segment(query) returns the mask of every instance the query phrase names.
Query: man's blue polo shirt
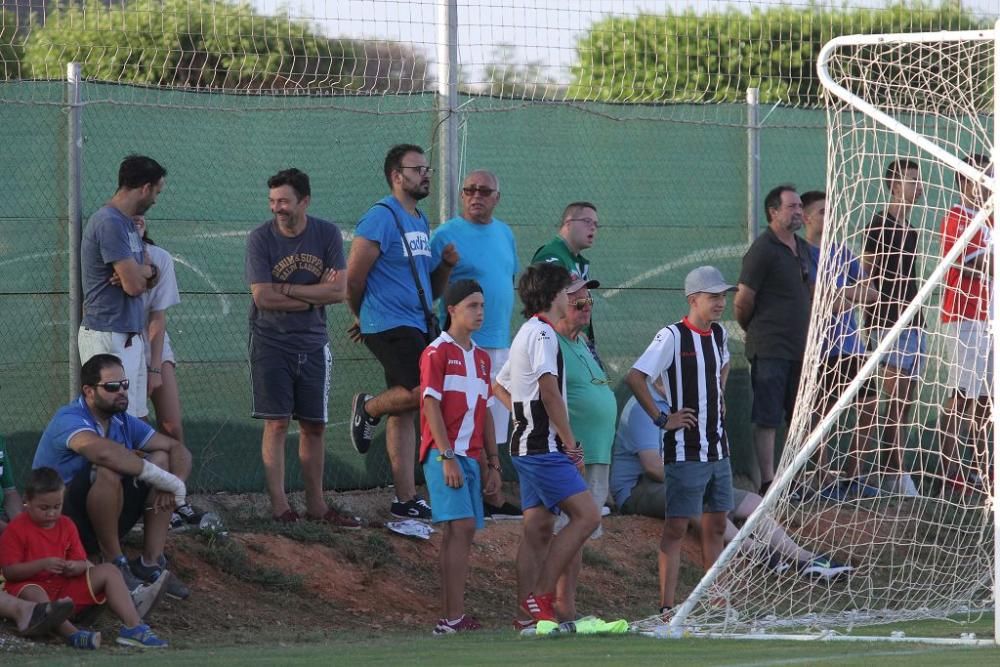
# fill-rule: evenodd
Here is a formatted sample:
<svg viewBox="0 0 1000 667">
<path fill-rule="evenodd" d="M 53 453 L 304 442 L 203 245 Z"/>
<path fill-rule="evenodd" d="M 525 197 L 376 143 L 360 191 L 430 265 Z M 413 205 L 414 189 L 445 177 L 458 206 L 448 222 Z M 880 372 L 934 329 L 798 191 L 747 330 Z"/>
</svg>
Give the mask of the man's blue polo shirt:
<svg viewBox="0 0 1000 667">
<path fill-rule="evenodd" d="M 121 444 L 130 450 L 143 449 L 155 431 L 149 424 L 124 412 L 113 415 L 109 421 L 108 432 L 104 433 L 102 426 L 92 414 L 81 395 L 77 400 L 62 407 L 58 410 L 47 426 L 41 437 L 35 452 L 32 468 L 50 467 L 56 470 L 65 483 L 69 483 L 80 471 L 87 468 L 90 464 L 86 458 L 72 450 L 68 445 L 71 438 L 82 431 L 90 431 Z"/>
</svg>

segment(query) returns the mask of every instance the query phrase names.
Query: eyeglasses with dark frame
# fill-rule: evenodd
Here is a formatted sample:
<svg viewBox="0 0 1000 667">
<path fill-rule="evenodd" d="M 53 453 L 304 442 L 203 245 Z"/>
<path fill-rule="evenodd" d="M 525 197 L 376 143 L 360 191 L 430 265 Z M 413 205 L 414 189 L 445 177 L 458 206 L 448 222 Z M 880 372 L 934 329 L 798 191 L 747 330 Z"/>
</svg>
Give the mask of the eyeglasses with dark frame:
<svg viewBox="0 0 1000 667">
<path fill-rule="evenodd" d="M 489 197 L 499 190 L 483 186 L 464 186 L 461 191 L 466 195 L 471 197 L 478 194 L 484 197 Z"/>
<path fill-rule="evenodd" d="M 98 383 L 92 386 L 100 387 L 111 393 L 117 393 L 123 390 L 127 391 L 131 382 L 127 379 L 123 379 L 123 380 Z"/>
<path fill-rule="evenodd" d="M 434 173 L 434 168 L 432 167 L 420 165 L 415 166 L 401 165 L 400 164 L 399 169 L 412 169 L 416 170 L 419 175 L 422 176 Z"/>
</svg>

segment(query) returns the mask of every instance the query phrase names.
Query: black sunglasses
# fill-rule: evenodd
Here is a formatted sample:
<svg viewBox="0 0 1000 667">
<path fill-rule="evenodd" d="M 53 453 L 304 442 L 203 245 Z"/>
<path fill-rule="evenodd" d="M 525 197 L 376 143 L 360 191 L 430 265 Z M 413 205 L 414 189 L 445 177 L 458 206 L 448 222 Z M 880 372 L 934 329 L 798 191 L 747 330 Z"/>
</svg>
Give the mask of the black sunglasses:
<svg viewBox="0 0 1000 667">
<path fill-rule="evenodd" d="M 117 393 L 122 390 L 128 390 L 130 383 L 128 379 L 117 381 L 113 381 L 98 383 L 95 386 L 103 388 L 110 393 Z"/>
<path fill-rule="evenodd" d="M 497 190 L 483 186 L 467 186 L 462 188 L 463 193 L 468 196 L 473 196 L 478 193 L 480 195 L 484 197 L 488 197 L 497 192 Z"/>
</svg>

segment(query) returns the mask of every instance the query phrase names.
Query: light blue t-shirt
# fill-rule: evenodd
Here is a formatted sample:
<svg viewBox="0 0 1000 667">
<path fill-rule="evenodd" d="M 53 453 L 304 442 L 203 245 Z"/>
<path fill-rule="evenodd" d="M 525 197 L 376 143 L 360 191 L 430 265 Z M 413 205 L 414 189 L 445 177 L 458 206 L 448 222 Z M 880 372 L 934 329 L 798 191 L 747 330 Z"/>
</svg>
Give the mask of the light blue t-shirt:
<svg viewBox="0 0 1000 667">
<path fill-rule="evenodd" d="M 514 277 L 518 270 L 516 243 L 511 229 L 503 222 L 494 218 L 490 224 L 480 224 L 457 217 L 446 222 L 437 228 L 431 238 L 432 266 L 436 268 L 440 263 L 443 248 L 450 243 L 454 245 L 460 257 L 458 264 L 451 271 L 449 282 L 467 279 L 475 279 L 483 289 L 485 303 L 483 324 L 480 330 L 472 334 L 473 341 L 482 348 L 510 348 L 511 332 L 511 320 L 514 304 Z M 445 321 L 445 308 L 442 303 L 439 307 L 441 323 Z"/>
<path fill-rule="evenodd" d="M 609 480 L 610 491 L 618 507 L 622 506 L 629 498 L 634 488 L 645 473 L 639 457 L 639 452 L 647 450 L 662 452 L 663 431 L 657 427 L 639 404 L 635 397 L 631 397 L 624 406 L 620 416 L 612 452 L 612 462 Z M 653 398 L 661 411 L 670 412 L 667 402 L 654 393 Z"/>
<path fill-rule="evenodd" d="M 390 211 L 377 203 L 369 209 L 358 223 L 355 234 L 379 245 L 380 255 L 370 269 L 361 306 L 360 325 L 362 334 L 376 333 L 401 326 L 413 327 L 427 333 L 425 316 L 400 234 Z M 404 230 L 429 307 L 433 298 L 430 280 L 432 265 L 428 224 L 425 218 L 411 216 L 391 194 L 378 202 L 392 208 Z"/>
<path fill-rule="evenodd" d="M 863 355 L 866 350 L 859 332 L 853 307 L 829 319 L 823 338 L 823 345 L 827 357 L 834 357 L 850 355 Z M 860 262 L 847 247 L 835 246 L 830 248 L 827 269 L 834 273 L 835 285 L 838 290 L 855 284 L 863 277 Z M 817 281 L 817 274 L 820 257 L 820 248 L 809 243 L 809 250 L 813 260 L 809 265 L 810 280 L 814 285 Z"/>
<path fill-rule="evenodd" d="M 125 333 L 141 333 L 145 324 L 141 297 L 133 297 L 127 294 L 121 286 L 111 284 L 110 280 L 114 272 L 114 263 L 132 256 L 140 265 L 143 261 L 143 243 L 132 220 L 114 206 L 104 206 L 92 215 L 84 228 L 81 241 L 81 259 L 82 287 L 84 299 L 82 323 L 85 328 L 99 331 Z"/>
<path fill-rule="evenodd" d="M 67 485 L 81 470 L 88 468 L 90 463 L 86 458 L 71 449 L 67 443 L 79 432 L 90 431 L 121 444 L 129 450 L 143 449 L 155 431 L 149 424 L 124 412 L 113 415 L 109 420 L 108 433 L 104 432 L 102 426 L 92 414 L 81 395 L 77 400 L 60 408 L 49 422 L 38 443 L 32 465 L 33 469 L 48 467 L 55 469 Z"/>
</svg>

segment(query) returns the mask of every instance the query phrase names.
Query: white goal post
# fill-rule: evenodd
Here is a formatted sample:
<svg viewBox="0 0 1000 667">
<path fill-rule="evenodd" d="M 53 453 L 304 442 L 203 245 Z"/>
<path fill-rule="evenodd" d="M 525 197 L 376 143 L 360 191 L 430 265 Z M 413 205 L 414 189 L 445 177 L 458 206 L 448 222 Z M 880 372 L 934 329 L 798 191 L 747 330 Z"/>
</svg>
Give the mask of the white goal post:
<svg viewBox="0 0 1000 667">
<path fill-rule="evenodd" d="M 991 232 L 1000 175 L 996 169 L 1000 120 L 998 24 L 997 30 L 843 36 L 826 43 L 819 56 L 818 73 L 827 95 L 828 129 L 826 223 L 820 250 L 810 330 L 795 411 L 775 480 L 765 498 L 667 624 L 657 616 L 637 623 L 638 629 L 666 638 L 688 635 L 770 638 L 877 639 L 850 634 L 856 627 L 937 618 L 968 622 L 994 610 L 1000 571 L 1000 508 L 996 504 L 997 473 L 993 463 L 1000 439 L 995 398 L 1000 395 L 1000 324 L 990 296 L 1000 275 L 1000 253 L 991 252 Z M 912 274 L 919 289 L 899 302 L 894 322 L 882 323 L 876 339 L 867 313 L 885 296 L 871 274 L 890 271 L 887 256 L 872 255 L 874 229 L 891 202 L 905 201 L 910 205 L 892 210 L 916 238 Z M 853 569 L 837 576 L 800 577 L 804 569 L 775 552 L 774 526 L 779 526 L 805 552 L 827 556 Z M 849 374 L 829 375 L 835 349 L 846 350 L 846 319 L 857 323 L 857 337 L 865 344 Z M 934 643 L 1000 644 L 1000 618 L 994 613 L 994 638 L 983 641 L 966 632 Z M 918 361 L 911 374 L 893 370 L 904 340 Z M 869 290 L 852 302 L 845 295 L 851 280 Z M 955 299 L 976 311 L 976 316 L 953 315 Z M 918 174 L 906 195 L 900 170 Z M 969 280 L 981 281 L 980 301 L 973 303 Z M 845 478 L 838 464 L 852 469 L 854 477 Z M 904 640 L 898 631 L 882 639 Z M 978 394 L 967 388 L 983 380 Z M 846 265 L 860 267 L 849 277 Z M 977 253 L 991 259 L 974 263 Z M 992 386 L 985 384 L 991 366 Z"/>
</svg>

